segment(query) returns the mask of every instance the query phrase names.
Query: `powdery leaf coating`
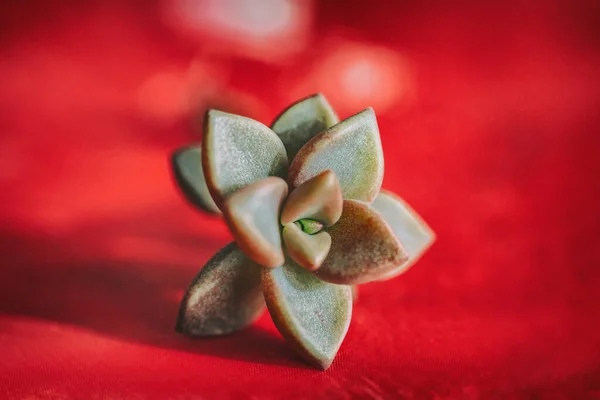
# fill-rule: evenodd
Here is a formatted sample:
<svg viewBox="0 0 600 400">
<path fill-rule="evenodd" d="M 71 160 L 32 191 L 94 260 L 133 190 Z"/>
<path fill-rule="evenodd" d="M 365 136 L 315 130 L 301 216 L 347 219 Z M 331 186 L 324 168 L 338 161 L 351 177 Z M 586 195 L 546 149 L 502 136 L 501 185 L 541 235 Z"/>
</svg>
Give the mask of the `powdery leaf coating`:
<svg viewBox="0 0 600 400">
<path fill-rule="evenodd" d="M 402 199 L 398 196 L 390 192 L 382 191 L 371 205 L 383 218 L 388 224 L 397 238 L 401 242 L 409 257 L 408 261 L 400 265 L 380 279 L 390 279 L 404 272 L 417 261 L 428 248 L 432 245 L 435 240 L 436 236 L 434 232 L 416 212 Z"/>
<path fill-rule="evenodd" d="M 181 303 L 176 328 L 179 333 L 195 336 L 211 336 L 232 333 L 249 325 L 263 313 L 265 307 L 261 287 L 261 267 L 254 263 L 244 255 L 235 242 L 226 246 L 213 256 L 194 279 L 188 288 Z"/>
<path fill-rule="evenodd" d="M 352 311 L 352 295 L 350 286 L 334 285 L 322 281 L 290 260 L 284 266 L 274 269 L 263 269 L 262 280 L 262 285 L 266 303 L 272 318 L 277 328 L 294 350 L 312 365 L 324 370 L 328 368 L 335 357 L 347 332 L 350 323 Z"/>
<path fill-rule="evenodd" d="M 331 236 L 325 230 L 312 235 L 302 231 L 295 223 L 291 223 L 283 227 L 282 236 L 289 256 L 299 265 L 311 271 L 317 270 L 321 265 L 325 259 L 331 247 Z"/>
<path fill-rule="evenodd" d="M 332 236 L 332 245 L 328 255 L 321 267 L 314 273 L 321 279 L 333 283 L 349 285 L 354 285 L 377 280 L 408 260 L 408 255 L 389 227 L 378 213 L 364 203 L 352 200 L 345 200 L 343 213 L 339 221 L 326 231 Z"/>
<path fill-rule="evenodd" d="M 293 188 L 298 186 L 327 169 L 333 170 L 339 180 L 342 190 L 344 199 L 351 199 L 364 201 L 370 203 L 378 194 L 383 178 L 384 167 L 383 154 L 377 121 L 373 109 L 369 108 L 335 125 L 326 131 L 315 136 L 301 149 L 293 160 L 289 170 L 288 181 Z"/>
<path fill-rule="evenodd" d="M 282 225 L 306 218 L 316 220 L 322 223 L 326 226 L 332 226 L 340 217 L 342 212 L 343 198 L 340 184 L 334 172 L 330 170 L 325 170 L 307 181 L 292 191 L 286 202 L 281 215 L 281 221 Z"/>
<path fill-rule="evenodd" d="M 285 177 L 288 169 L 288 161 L 283 143 L 274 132 L 262 124 L 252 119 L 215 110 L 209 110 L 206 115 L 204 133 L 202 145 L 203 165 L 207 185 L 213 198 L 219 207 L 227 196 L 247 185 L 269 176 Z"/>
<path fill-rule="evenodd" d="M 272 126 L 272 130 L 279 135 L 286 148 L 288 160 L 292 160 L 303 145 L 309 141 L 312 137 L 338 123 L 339 119 L 335 112 L 324 96 L 319 93 L 301 100 L 291 105 L 278 116 Z"/>
<path fill-rule="evenodd" d="M 223 214 L 226 222 L 241 249 L 255 262 L 266 267 L 276 267 L 284 264 L 284 255 L 281 240 L 279 220 L 280 211 L 288 192 L 287 184 L 283 179 L 275 177 L 269 177 L 244 187 L 227 198 L 223 204 Z"/>
<path fill-rule="evenodd" d="M 185 197 L 190 203 L 199 208 L 210 213 L 219 214 L 221 213 L 209 192 L 204 176 L 202 165 L 201 150 L 201 146 L 187 146 L 177 150 L 173 153 L 171 158 L 172 168 L 175 180 Z"/>
</svg>

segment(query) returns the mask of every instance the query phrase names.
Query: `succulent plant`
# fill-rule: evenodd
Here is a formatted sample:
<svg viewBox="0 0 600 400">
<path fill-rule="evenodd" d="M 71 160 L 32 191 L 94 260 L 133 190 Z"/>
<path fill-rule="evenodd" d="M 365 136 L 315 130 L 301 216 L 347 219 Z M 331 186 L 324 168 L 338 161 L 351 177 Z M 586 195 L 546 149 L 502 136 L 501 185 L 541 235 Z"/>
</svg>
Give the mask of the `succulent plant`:
<svg viewBox="0 0 600 400">
<path fill-rule="evenodd" d="M 405 271 L 434 241 L 435 235 L 417 214 L 401 199 L 390 193 L 380 191 L 384 170 L 383 155 L 377 122 L 373 110 L 369 108 L 341 122 L 323 95 L 317 94 L 293 104 L 278 117 L 270 128 L 252 119 L 211 109 L 205 115 L 202 144 L 182 148 L 173 154 L 172 163 L 175 179 L 186 198 L 194 205 L 207 212 L 222 214 L 235 240 L 219 251 L 201 270 L 189 287 L 181 303 L 177 326 L 179 332 L 194 336 L 211 336 L 231 333 L 248 326 L 262 314 L 266 305 L 276 326 L 286 340 L 308 363 L 326 370 L 333 360 L 348 330 L 352 311 L 354 285 L 391 278 Z"/>
</svg>

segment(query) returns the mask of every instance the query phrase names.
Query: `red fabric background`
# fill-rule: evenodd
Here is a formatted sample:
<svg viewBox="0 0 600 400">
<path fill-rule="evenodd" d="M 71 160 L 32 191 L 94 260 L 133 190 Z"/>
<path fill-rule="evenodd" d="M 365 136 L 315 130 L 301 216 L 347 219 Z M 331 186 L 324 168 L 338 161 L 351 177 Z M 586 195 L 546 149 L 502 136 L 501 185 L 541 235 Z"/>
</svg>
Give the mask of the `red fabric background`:
<svg viewBox="0 0 600 400">
<path fill-rule="evenodd" d="M 0 18 L 0 250 L 0 399 L 219 399 L 223 398 L 526 399 L 600 399 L 600 235 L 598 211 L 600 188 L 600 9 L 597 1 L 532 2 L 428 1 L 363 2 L 331 1 L 309 4 L 309 45 L 283 63 L 253 59 L 206 36 L 195 37 L 160 19 L 166 3 L 116 1 L 4 2 Z M 344 117 L 373 103 L 378 114 L 387 166 L 384 187 L 404 196 L 436 230 L 439 240 L 418 264 L 396 280 L 363 286 L 347 338 L 330 370 L 320 373 L 303 365 L 286 346 L 267 315 L 245 332 L 213 340 L 192 340 L 176 335 L 173 328 L 181 292 L 208 258 L 231 239 L 220 220 L 198 214 L 181 200 L 171 181 L 167 161 L 169 151 L 193 139 L 190 114 L 182 99 L 190 87 L 197 89 L 200 103 L 245 113 L 267 123 L 292 99 L 322 89 Z M 335 91 L 343 61 L 322 62 L 344 42 L 368 52 L 376 44 L 403 58 L 405 70 L 392 69 L 380 89 L 361 98 Z M 280 42 L 270 50 L 286 50 Z"/>
</svg>

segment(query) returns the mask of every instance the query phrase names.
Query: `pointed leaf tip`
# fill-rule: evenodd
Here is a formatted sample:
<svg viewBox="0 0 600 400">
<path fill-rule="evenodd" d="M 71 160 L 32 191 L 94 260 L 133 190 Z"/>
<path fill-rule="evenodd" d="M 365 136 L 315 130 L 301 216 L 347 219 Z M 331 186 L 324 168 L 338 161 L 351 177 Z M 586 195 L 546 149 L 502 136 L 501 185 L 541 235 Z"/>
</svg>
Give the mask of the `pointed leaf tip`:
<svg viewBox="0 0 600 400">
<path fill-rule="evenodd" d="M 209 110 L 206 114 L 202 145 L 203 165 L 207 185 L 213 198 L 220 207 L 225 198 L 240 188 L 264 178 L 271 176 L 285 177 L 288 169 L 288 161 L 283 143 L 273 131 L 259 122 L 248 118 L 215 110 Z"/>
<path fill-rule="evenodd" d="M 288 160 L 292 160 L 303 145 L 316 135 L 339 122 L 339 119 L 330 104 L 322 94 L 319 93 L 303 99 L 291 105 L 278 116 L 272 125 L 272 130 L 278 134 L 285 146 L 287 152 Z"/>
<path fill-rule="evenodd" d="M 342 190 L 344 199 L 351 199 L 364 201 L 370 203 L 378 194 L 383 178 L 383 154 L 377 121 L 373 109 L 369 108 L 335 125 L 329 129 L 317 135 L 304 145 L 293 160 L 289 170 L 288 180 L 292 187 L 297 187 L 326 169 L 332 169 L 338 177 Z"/>
<path fill-rule="evenodd" d="M 312 235 L 302 231 L 296 224 L 291 223 L 283 227 L 282 237 L 289 255 L 296 263 L 310 271 L 316 270 L 321 266 L 327 255 L 331 246 L 331 236 L 326 232 L 322 231 Z"/>
<path fill-rule="evenodd" d="M 292 192 L 288 198 L 282 212 L 281 221 L 283 225 L 305 218 L 317 220 L 327 226 L 331 226 L 339 219 L 342 212 L 343 197 L 339 182 L 334 172 L 330 170 L 325 170 L 305 182 L 294 190 Z"/>
<path fill-rule="evenodd" d="M 381 191 L 371 206 L 374 209 L 379 213 L 388 224 L 408 254 L 409 258 L 407 262 L 401 264 L 396 268 L 381 278 L 383 280 L 390 279 L 403 273 L 415 263 L 435 241 L 436 237 L 435 233 L 419 215 L 402 198 L 388 191 Z"/>
<path fill-rule="evenodd" d="M 231 333 L 244 328 L 249 325 L 263 313 L 265 306 L 261 288 L 261 268 L 245 256 L 236 243 L 230 243 L 211 258 L 194 279 L 188 288 L 181 302 L 176 328 L 178 332 L 193 336 L 213 336 Z"/>
<path fill-rule="evenodd" d="M 352 311 L 352 298 L 351 287 L 331 284 L 321 281 L 309 272 L 288 260 L 284 266 L 274 269 L 263 269 L 262 280 L 262 285 L 266 303 L 275 325 L 293 349 L 302 357 L 312 365 L 323 370 L 327 369 L 335 357 L 347 332 L 350 322 Z"/>
<path fill-rule="evenodd" d="M 328 282 L 347 285 L 354 285 L 377 280 L 406 261 L 408 256 L 398 240 L 381 216 L 367 204 L 352 200 L 345 200 L 343 212 L 340 220 L 326 231 L 332 236 L 332 245 L 327 257 L 321 266 L 315 273 L 318 277 Z"/>
<path fill-rule="evenodd" d="M 210 195 L 205 179 L 202 166 L 201 146 L 187 146 L 177 150 L 172 154 L 171 159 L 173 174 L 176 182 L 185 197 L 190 203 L 204 211 L 215 214 L 220 214 L 221 212 Z"/>
</svg>

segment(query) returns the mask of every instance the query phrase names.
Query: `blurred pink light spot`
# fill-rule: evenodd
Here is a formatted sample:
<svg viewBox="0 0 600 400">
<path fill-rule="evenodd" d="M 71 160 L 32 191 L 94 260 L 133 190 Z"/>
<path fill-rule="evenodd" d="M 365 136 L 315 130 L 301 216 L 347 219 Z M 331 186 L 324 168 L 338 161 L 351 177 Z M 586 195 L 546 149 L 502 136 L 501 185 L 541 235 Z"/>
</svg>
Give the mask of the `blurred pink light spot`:
<svg viewBox="0 0 600 400">
<path fill-rule="evenodd" d="M 341 83 L 343 88 L 349 96 L 356 98 L 363 98 L 370 99 L 377 96 L 378 88 L 381 87 L 383 83 L 381 71 L 379 70 L 377 65 L 370 60 L 364 59 L 349 63 L 347 67 L 343 71 L 341 77 Z"/>
<path fill-rule="evenodd" d="M 202 15 L 203 19 L 209 20 L 222 29 L 257 38 L 264 38 L 284 32 L 294 24 L 294 19 L 295 5 L 290 1 L 282 0 L 209 0 L 204 2 L 206 3 L 204 12 L 195 13 L 194 15 Z"/>
<path fill-rule="evenodd" d="M 204 51 L 229 55 L 237 55 L 270 62 L 280 61 L 304 48 L 310 32 L 314 11 L 314 2 L 310 0 L 164 0 L 163 4 L 163 16 L 166 23 L 174 29 L 190 37 L 201 44 Z"/>
<path fill-rule="evenodd" d="M 295 96 L 317 91 L 324 92 L 340 112 L 355 112 L 368 106 L 373 106 L 378 112 L 384 112 L 402 101 L 406 100 L 414 85 L 411 76 L 406 60 L 398 53 L 390 49 L 360 44 L 345 44 L 333 49 L 322 61 L 318 61 L 306 80 L 299 84 Z"/>
</svg>

